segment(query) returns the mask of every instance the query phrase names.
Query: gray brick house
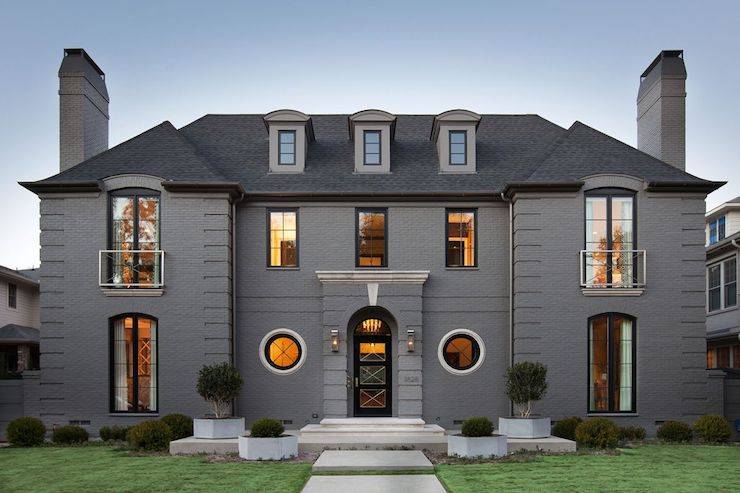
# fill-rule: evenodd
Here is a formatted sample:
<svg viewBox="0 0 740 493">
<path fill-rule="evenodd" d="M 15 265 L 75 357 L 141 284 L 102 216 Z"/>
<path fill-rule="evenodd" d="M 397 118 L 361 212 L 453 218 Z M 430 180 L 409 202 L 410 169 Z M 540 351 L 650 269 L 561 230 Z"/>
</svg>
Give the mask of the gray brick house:
<svg viewBox="0 0 740 493">
<path fill-rule="evenodd" d="M 642 425 L 654 433 L 656 422 L 669 419 L 688 420 L 717 408 L 705 362 L 704 281 L 704 215 L 706 195 L 721 185 L 684 172 L 684 91 L 686 75 L 681 51 L 661 52 L 641 77 L 638 101 L 638 150 L 579 122 L 565 129 L 536 115 L 479 114 L 457 109 L 437 115 L 395 115 L 376 109 L 346 115 L 309 115 L 290 109 L 264 114 L 207 115 L 179 129 L 166 121 L 111 149 L 107 149 L 108 97 L 103 72 L 82 49 L 66 50 L 60 70 L 61 173 L 23 185 L 41 198 L 41 374 L 30 407 L 49 424 L 84 423 L 94 432 L 102 425 L 125 424 L 172 412 L 200 415 L 207 409 L 194 390 L 198 368 L 213 361 L 234 361 L 247 382 L 234 410 L 249 421 L 265 415 L 281 419 L 294 429 L 327 417 L 378 416 L 415 417 L 447 428 L 472 415 L 502 416 L 511 413 L 502 378 L 511 361 L 538 360 L 549 366 L 549 393 L 535 410 L 556 420 L 571 415 L 610 415 L 621 424 Z"/>
</svg>

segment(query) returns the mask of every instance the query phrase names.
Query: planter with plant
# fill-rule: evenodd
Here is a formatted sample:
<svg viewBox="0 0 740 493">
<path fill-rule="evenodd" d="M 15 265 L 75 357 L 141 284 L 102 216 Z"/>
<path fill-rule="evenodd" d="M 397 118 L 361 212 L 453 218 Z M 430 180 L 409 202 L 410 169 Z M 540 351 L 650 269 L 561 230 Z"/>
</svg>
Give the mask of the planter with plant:
<svg viewBox="0 0 740 493">
<path fill-rule="evenodd" d="M 507 369 L 506 393 L 518 410 L 519 416 L 504 418 L 499 418 L 499 433 L 510 438 L 544 438 L 550 436 L 551 422 L 550 418 L 532 418 L 532 407 L 533 403 L 540 400 L 545 394 L 547 390 L 547 367 L 538 362 L 520 362 Z"/>
<path fill-rule="evenodd" d="M 453 435 L 448 435 L 448 448 L 447 454 L 451 456 L 471 458 L 481 457 L 482 458 L 499 457 L 507 455 L 508 452 L 506 436 L 493 434 L 493 423 L 486 417 L 475 417 L 467 419 L 463 423 L 461 433 Z"/>
<path fill-rule="evenodd" d="M 284 435 L 284 428 L 281 422 L 274 419 L 263 418 L 254 422 L 251 427 L 249 436 L 240 436 L 238 443 L 240 457 L 249 460 L 279 460 L 294 457 L 298 454 L 298 436 Z"/>
<path fill-rule="evenodd" d="M 220 363 L 208 366 L 204 366 L 200 369 L 197 385 L 197 392 L 210 404 L 214 416 L 193 419 L 193 430 L 195 438 L 210 439 L 237 438 L 245 433 L 245 418 L 231 417 L 231 403 L 237 396 L 243 384 L 243 379 L 234 366 L 229 363 Z"/>
</svg>

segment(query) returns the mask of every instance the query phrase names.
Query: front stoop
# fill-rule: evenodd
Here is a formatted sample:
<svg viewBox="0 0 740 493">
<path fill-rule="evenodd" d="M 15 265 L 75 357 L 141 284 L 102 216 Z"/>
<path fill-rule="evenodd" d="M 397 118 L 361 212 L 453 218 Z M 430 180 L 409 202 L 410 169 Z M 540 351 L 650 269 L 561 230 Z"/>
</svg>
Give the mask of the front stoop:
<svg viewBox="0 0 740 493">
<path fill-rule="evenodd" d="M 432 493 L 446 493 L 445 489 L 436 476 L 429 474 L 417 474 L 415 475 L 366 475 L 344 476 L 335 475 L 329 476 L 311 476 L 301 493 Z"/>
<path fill-rule="evenodd" d="M 434 472 L 434 466 L 422 452 L 417 450 L 388 450 L 384 451 L 368 450 L 327 450 L 322 453 L 311 469 L 313 473 L 335 472 L 376 472 L 401 471 Z"/>
</svg>

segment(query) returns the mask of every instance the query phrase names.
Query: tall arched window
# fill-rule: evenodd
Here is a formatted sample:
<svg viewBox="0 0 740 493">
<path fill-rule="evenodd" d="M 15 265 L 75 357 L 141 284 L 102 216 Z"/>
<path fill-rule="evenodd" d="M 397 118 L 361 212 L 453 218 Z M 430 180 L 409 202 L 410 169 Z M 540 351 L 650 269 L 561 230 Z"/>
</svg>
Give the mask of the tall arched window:
<svg viewBox="0 0 740 493">
<path fill-rule="evenodd" d="M 157 320 L 149 316 L 137 314 L 127 314 L 111 319 L 111 412 L 122 413 L 130 412 L 137 413 L 156 412 L 158 408 L 157 397 Z"/>
<path fill-rule="evenodd" d="M 634 317 L 618 313 L 605 313 L 590 318 L 588 324 L 589 350 L 589 404 L 588 411 L 593 413 L 604 412 L 616 413 L 623 412 L 635 412 L 636 348 L 635 339 L 636 321 Z"/>
</svg>

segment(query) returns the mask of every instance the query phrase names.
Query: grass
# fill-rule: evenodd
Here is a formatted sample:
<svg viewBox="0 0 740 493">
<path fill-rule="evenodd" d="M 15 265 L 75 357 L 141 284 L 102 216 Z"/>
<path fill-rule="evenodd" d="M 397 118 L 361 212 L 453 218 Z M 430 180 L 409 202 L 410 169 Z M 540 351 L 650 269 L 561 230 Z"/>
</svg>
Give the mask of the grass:
<svg viewBox="0 0 740 493">
<path fill-rule="evenodd" d="M 583 455 L 537 456 L 528 461 L 503 461 L 480 464 L 459 465 L 445 464 L 437 465 L 437 475 L 451 493 L 511 491 L 583 492 L 598 491 L 621 492 L 721 492 L 740 491 L 740 446 L 660 445 L 643 445 L 633 448 L 620 450 L 619 455 Z"/>
<path fill-rule="evenodd" d="M 75 447 L 0 448 L 0 492 L 74 492 L 85 491 L 108 492 L 135 492 L 148 491 L 167 492 L 220 491 L 261 492 L 299 492 L 309 477 L 311 464 L 305 463 L 261 463 L 225 462 L 209 463 L 202 457 L 180 457 L 144 455 L 132 456 L 125 451 L 102 445 Z"/>
</svg>

